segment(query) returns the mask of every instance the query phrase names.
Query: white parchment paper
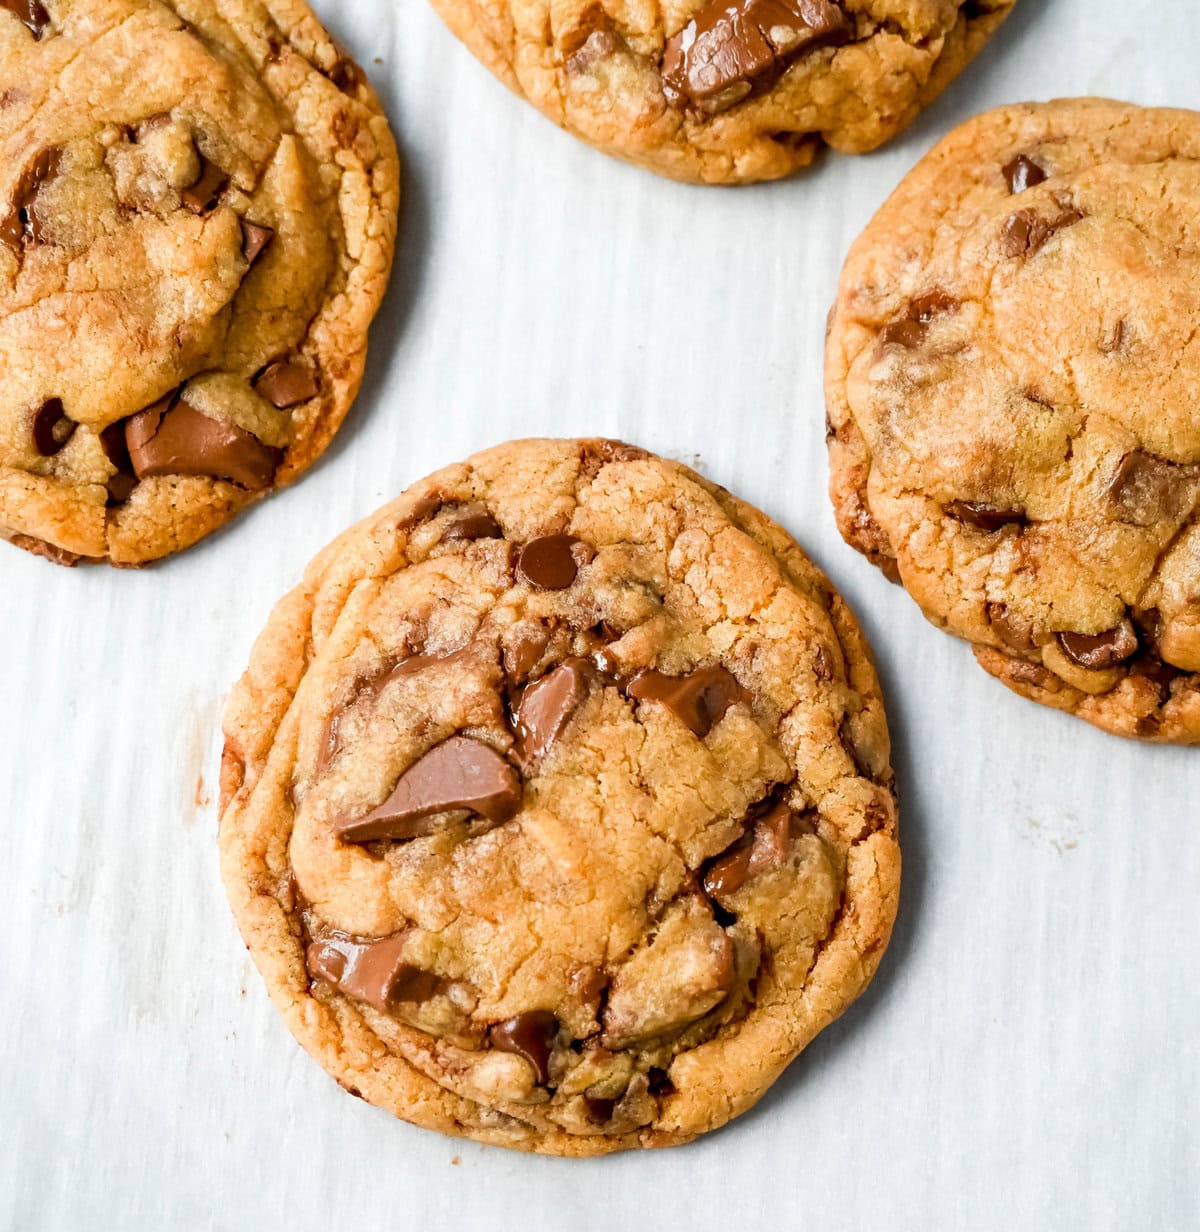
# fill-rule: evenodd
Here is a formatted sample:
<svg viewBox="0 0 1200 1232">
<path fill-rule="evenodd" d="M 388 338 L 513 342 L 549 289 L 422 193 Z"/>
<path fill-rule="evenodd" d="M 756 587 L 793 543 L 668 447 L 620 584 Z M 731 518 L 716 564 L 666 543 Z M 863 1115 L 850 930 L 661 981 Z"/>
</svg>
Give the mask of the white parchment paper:
<svg viewBox="0 0 1200 1232">
<path fill-rule="evenodd" d="M 999 102 L 1087 93 L 1199 106 L 1200 18 L 1191 0 L 1025 0 L 974 68 L 898 142 L 868 159 L 829 158 L 809 176 L 738 192 L 677 186 L 615 162 L 568 138 L 499 86 L 444 30 L 421 0 L 317 0 L 317 9 L 369 70 L 384 97 L 406 160 L 401 251 L 360 400 L 333 448 L 308 478 L 181 558 L 146 571 L 63 570 L 0 546 L 0 895 L 0 1227 L 15 1229 L 596 1229 L 929 1229 L 1181 1230 L 1200 1228 L 1200 751 L 1134 747 L 1009 695 L 838 538 L 825 494 L 821 357 L 824 318 L 846 247 L 902 174 L 951 125 Z M 522 1156 L 417 1131 L 345 1095 L 296 1045 L 271 1007 L 234 929 L 217 873 L 213 803 L 220 709 L 271 606 L 333 534 L 435 467 L 510 436 L 612 433 L 682 459 L 761 506 L 797 535 L 851 601 L 872 636 L 887 689 L 903 798 L 904 900 L 893 946 L 871 991 L 799 1060 L 758 1109 L 724 1132 L 683 1150 L 577 1163 Z"/>
</svg>

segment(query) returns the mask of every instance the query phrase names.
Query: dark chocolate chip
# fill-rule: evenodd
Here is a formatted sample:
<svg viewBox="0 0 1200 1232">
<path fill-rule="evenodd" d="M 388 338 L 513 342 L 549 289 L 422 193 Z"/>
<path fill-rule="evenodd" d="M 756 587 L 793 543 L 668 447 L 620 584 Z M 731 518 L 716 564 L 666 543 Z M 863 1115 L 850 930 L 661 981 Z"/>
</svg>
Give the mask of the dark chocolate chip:
<svg viewBox="0 0 1200 1232">
<path fill-rule="evenodd" d="M 200 176 L 194 184 L 181 192 L 181 200 L 184 206 L 194 214 L 202 216 L 214 209 L 225 186 L 228 182 L 228 176 L 220 167 L 202 158 Z"/>
<path fill-rule="evenodd" d="M 78 425 L 65 414 L 61 399 L 53 398 L 43 403 L 33 416 L 32 433 L 35 448 L 42 457 L 51 457 L 60 452 L 70 439 Z"/>
<path fill-rule="evenodd" d="M 36 40 L 40 40 L 41 36 L 50 23 L 49 14 L 40 0 L 0 0 L 0 7 L 14 14 L 31 32 Z"/>
<path fill-rule="evenodd" d="M 552 590 L 566 589 L 574 583 L 578 570 L 578 562 L 573 547 L 581 541 L 565 533 L 537 538 L 526 543 L 520 551 L 517 567 L 520 578 L 537 589 Z"/>
<path fill-rule="evenodd" d="M 381 839 L 404 840 L 422 836 L 440 827 L 429 819 L 441 813 L 463 810 L 482 815 L 496 825 L 511 818 L 519 809 L 522 796 L 521 782 L 514 767 L 486 743 L 466 736 L 454 736 L 431 749 L 402 774 L 387 800 L 362 818 L 335 823 L 337 833 L 344 842 L 358 843 Z"/>
<path fill-rule="evenodd" d="M 241 221 L 242 243 L 242 252 L 248 266 L 252 266 L 262 254 L 271 242 L 275 233 L 273 228 L 255 223 L 243 217 Z"/>
<path fill-rule="evenodd" d="M 1047 173 L 1041 166 L 1024 154 L 1017 156 L 1003 167 L 1003 172 L 1011 194 L 1018 194 L 1045 181 L 1048 177 Z"/>
<path fill-rule="evenodd" d="M 494 1049 L 522 1056 L 534 1068 L 539 1083 L 545 1085 L 549 1080 L 549 1060 L 559 1029 L 558 1021 L 552 1013 L 545 1011 L 528 1011 L 493 1025 L 489 1031 L 489 1041 Z"/>
<path fill-rule="evenodd" d="M 544 755 L 558 738 L 577 708 L 587 696 L 587 679 L 584 660 L 568 659 L 525 690 L 513 716 L 516 741 L 514 756 L 524 769 Z"/>
<path fill-rule="evenodd" d="M 405 961 L 404 954 L 407 932 L 402 931 L 387 937 L 373 939 L 353 937 L 345 933 L 330 932 L 312 942 L 306 950 L 306 964 L 311 974 L 333 985 L 346 995 L 365 1002 L 384 1013 L 391 1012 L 399 1003 L 421 1003 L 442 992 L 446 986 L 444 980 Z"/>
<path fill-rule="evenodd" d="M 686 102 L 709 114 L 724 110 L 757 89 L 766 87 L 783 72 L 791 60 L 808 50 L 845 40 L 852 34 L 852 23 L 840 6 L 827 0 L 710 0 L 688 24 L 666 43 L 661 69 L 664 92 L 669 102 L 680 106 Z"/>
<path fill-rule="evenodd" d="M 1111 668 L 1131 658 L 1139 649 L 1138 637 L 1131 621 L 1126 618 L 1120 625 L 1097 635 L 1091 635 L 1068 632 L 1058 634 L 1058 641 L 1066 657 L 1079 666 L 1086 669 L 1097 670 Z"/>
<path fill-rule="evenodd" d="M 483 505 L 467 507 L 453 517 L 443 533 L 443 539 L 449 541 L 470 541 L 492 538 L 503 538 L 503 532 L 499 525 Z"/>
<path fill-rule="evenodd" d="M 649 669 L 638 672 L 628 686 L 628 695 L 636 700 L 660 702 L 691 729 L 696 736 L 704 738 L 733 704 L 750 701 L 750 695 L 727 670 L 721 667 L 710 667 L 697 670 L 686 676 L 674 677 Z"/>
<path fill-rule="evenodd" d="M 278 360 L 266 366 L 254 381 L 254 389 L 278 409 L 288 409 L 314 397 L 319 389 L 315 375 L 310 369 L 294 361 Z"/>
<path fill-rule="evenodd" d="M 1009 525 L 1026 525 L 1027 515 L 1021 510 L 997 508 L 981 502 L 955 500 L 947 504 L 946 511 L 952 518 L 986 532 L 993 533 Z"/>
<path fill-rule="evenodd" d="M 193 475 L 225 479 L 252 491 L 261 490 L 271 484 L 281 452 L 266 445 L 251 433 L 234 425 L 209 417 L 174 395 L 169 396 L 126 420 L 125 440 L 133 470 L 139 480 L 154 476 Z"/>
</svg>

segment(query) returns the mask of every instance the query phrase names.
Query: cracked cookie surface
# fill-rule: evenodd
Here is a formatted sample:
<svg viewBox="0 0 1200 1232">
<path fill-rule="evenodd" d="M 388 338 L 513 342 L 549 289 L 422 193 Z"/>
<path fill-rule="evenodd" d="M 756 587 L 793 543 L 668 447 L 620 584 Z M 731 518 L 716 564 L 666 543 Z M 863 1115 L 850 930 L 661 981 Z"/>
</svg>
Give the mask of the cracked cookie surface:
<svg viewBox="0 0 1200 1232">
<path fill-rule="evenodd" d="M 673 178 L 694 182 L 739 183 L 779 178 L 809 165 L 823 144 L 848 154 L 870 151 L 903 129 L 966 65 L 1011 10 L 1013 0 L 693 0 L 431 0 L 449 27 L 500 79 L 562 127 L 604 151 Z"/>
<path fill-rule="evenodd" d="M 300 0 L 5 0 L 0 5 L 0 389 L 0 536 L 62 564 L 88 558 L 136 565 L 188 547 L 266 491 L 291 481 L 312 463 L 334 435 L 361 382 L 368 326 L 382 297 L 392 259 L 399 191 L 399 162 L 387 123 L 365 78 Z"/>
<path fill-rule="evenodd" d="M 831 323 L 826 369 L 832 497 L 844 538 L 904 584 L 932 621 L 972 643 L 981 666 L 1018 692 L 1124 736 L 1186 744 L 1200 743 L 1200 224 L 1200 115 L 1097 100 L 1067 100 L 991 111 L 954 131 L 912 171 L 855 244 L 846 263 Z"/>
<path fill-rule="evenodd" d="M 331 544 L 273 613 L 226 711 L 220 840 L 223 877 L 242 933 L 275 1003 L 304 1047 L 347 1089 L 417 1125 L 519 1149 L 574 1156 L 682 1143 L 751 1107 L 797 1053 L 865 988 L 886 948 L 897 904 L 900 866 L 886 720 L 868 648 L 846 605 L 790 538 L 762 515 L 679 465 L 614 441 L 510 442 L 433 475 Z"/>
</svg>

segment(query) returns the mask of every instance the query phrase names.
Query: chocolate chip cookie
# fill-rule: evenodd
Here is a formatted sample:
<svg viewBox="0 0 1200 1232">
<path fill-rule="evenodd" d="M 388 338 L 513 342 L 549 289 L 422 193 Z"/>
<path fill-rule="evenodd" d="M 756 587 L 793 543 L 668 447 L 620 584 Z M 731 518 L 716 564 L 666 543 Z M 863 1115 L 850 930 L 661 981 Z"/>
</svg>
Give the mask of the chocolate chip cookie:
<svg viewBox="0 0 1200 1232">
<path fill-rule="evenodd" d="M 189 546 L 266 491 L 293 480 L 322 452 L 339 425 L 361 381 L 368 326 L 383 293 L 392 257 L 398 199 L 398 158 L 386 121 L 365 78 L 298 0 L 0 0 L 0 536 L 67 565 L 82 558 L 136 565 Z"/>
<path fill-rule="evenodd" d="M 870 151 L 900 131 L 964 68 L 1013 7 L 1013 0 L 664 0 L 431 0 L 450 28 L 500 79 L 562 127 L 606 152 L 681 181 L 739 184 L 783 177 L 809 165 L 823 144 L 848 154 Z"/>
<path fill-rule="evenodd" d="M 981 666 L 1018 692 L 1124 736 L 1188 744 L 1200 741 L 1200 212 L 1200 115 L 1097 100 L 1000 108 L 957 129 L 916 167 L 856 242 L 843 272 L 827 345 L 827 388 L 833 500 L 844 537 L 905 585 L 932 621 L 972 643 Z"/>
<path fill-rule="evenodd" d="M 897 903 L 900 862 L 886 720 L 869 651 L 848 608 L 792 540 L 759 513 L 682 467 L 613 441 L 541 441 L 505 444 L 431 476 L 326 548 L 272 615 L 226 713 L 220 835 L 223 875 L 238 923 L 275 1003 L 304 1047 L 348 1090 L 416 1124 L 509 1147 L 571 1156 L 680 1144 L 753 1105 L 792 1058 L 866 986 L 885 950 Z"/>
</svg>

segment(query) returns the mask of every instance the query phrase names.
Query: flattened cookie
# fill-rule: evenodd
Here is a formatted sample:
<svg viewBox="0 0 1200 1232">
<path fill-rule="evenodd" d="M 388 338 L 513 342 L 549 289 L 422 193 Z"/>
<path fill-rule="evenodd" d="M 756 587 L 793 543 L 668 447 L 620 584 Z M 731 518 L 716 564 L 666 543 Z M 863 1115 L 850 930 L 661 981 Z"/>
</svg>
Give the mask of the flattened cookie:
<svg viewBox="0 0 1200 1232">
<path fill-rule="evenodd" d="M 781 178 L 809 165 L 823 144 L 848 154 L 870 151 L 900 131 L 953 80 L 1005 18 L 1016 0 L 690 0 L 431 0 L 450 28 L 500 79 L 562 127 L 608 153 L 682 181 L 729 184 Z"/>
<path fill-rule="evenodd" d="M 322 452 L 339 425 L 361 381 L 368 326 L 384 291 L 392 257 L 399 189 L 397 152 L 375 94 L 299 0 L 0 0 L 0 536 L 63 564 L 86 558 L 136 565 L 188 547 L 264 492 L 293 480 Z"/>
<path fill-rule="evenodd" d="M 238 923 L 275 1003 L 304 1047 L 347 1089 L 415 1124 L 514 1148 L 573 1156 L 682 1143 L 748 1109 L 811 1039 L 864 989 L 885 950 L 896 909 L 900 867 L 886 721 L 868 648 L 843 602 L 790 538 L 760 514 L 682 467 L 613 441 L 538 441 L 505 444 L 428 478 L 326 548 L 272 615 L 226 713 L 220 836 L 223 875 Z"/>
<path fill-rule="evenodd" d="M 843 272 L 826 355 L 833 500 L 845 539 L 900 579 L 934 623 L 971 642 L 982 666 L 1016 691 L 1121 735 L 1184 744 L 1200 743 L 1200 138 L 1200 115 L 1093 100 L 1000 108 L 953 132 L 910 174 L 856 242 Z"/>
</svg>

